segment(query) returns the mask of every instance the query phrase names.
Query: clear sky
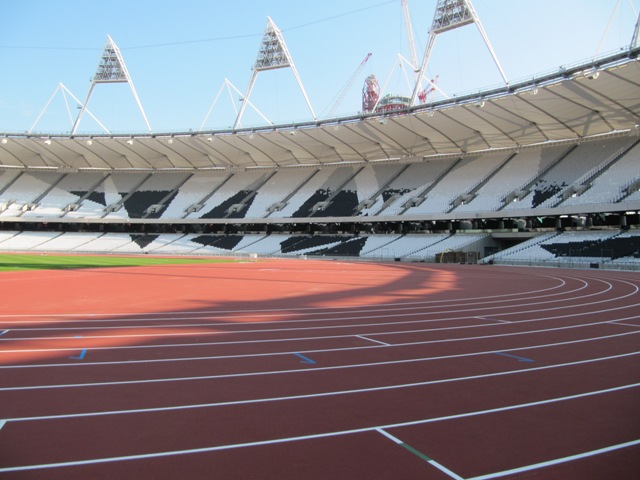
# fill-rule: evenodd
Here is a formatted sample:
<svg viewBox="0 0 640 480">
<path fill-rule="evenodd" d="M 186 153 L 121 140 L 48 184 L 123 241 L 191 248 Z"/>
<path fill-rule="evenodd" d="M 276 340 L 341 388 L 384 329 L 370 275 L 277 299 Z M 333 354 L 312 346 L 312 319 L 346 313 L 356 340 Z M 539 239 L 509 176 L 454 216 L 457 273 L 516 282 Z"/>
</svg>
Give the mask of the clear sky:
<svg viewBox="0 0 640 480">
<path fill-rule="evenodd" d="M 400 0 L 330 0 L 294 2 L 290 0 L 191 0 L 183 2 L 128 0 L 93 1 L 85 0 L 0 0 L 0 131 L 19 133 L 29 131 L 60 82 L 84 102 L 108 34 L 118 44 L 153 131 L 158 132 L 198 130 L 226 78 L 244 93 L 269 15 L 281 30 L 315 112 L 321 118 L 333 109 L 336 114 L 355 114 L 361 109 L 361 92 L 365 77 L 374 73 L 387 93 L 410 95 L 411 90 L 398 63 L 398 53 L 411 58 Z M 476 10 L 509 81 L 517 81 L 629 46 L 638 14 L 630 0 L 472 0 Z M 461 94 L 500 84 L 502 79 L 476 27 L 472 25 L 438 35 L 428 71 L 430 77 L 438 76 L 438 86 L 448 95 Z M 311 114 L 290 68 L 259 73 L 250 101 L 273 123 L 311 120 Z M 87 108 L 112 132 L 146 132 L 146 127 L 127 84 L 97 84 Z M 418 54 L 422 58 L 437 0 L 408 0 Z M 33 131 L 68 132 L 72 126 L 62 94 L 57 93 Z M 234 124 L 240 96 L 225 89 L 203 128 L 208 129 L 227 128 Z M 99 126 L 86 114 L 79 128 L 80 133 L 103 132 Z M 266 123 L 251 109 L 247 109 L 242 124 L 248 126 Z M 355 78 L 343 101 L 334 107 L 341 91 Z M 357 77 L 353 77 L 369 51 L 373 54 Z M 78 113 L 76 104 L 70 99 L 73 117 Z"/>
</svg>

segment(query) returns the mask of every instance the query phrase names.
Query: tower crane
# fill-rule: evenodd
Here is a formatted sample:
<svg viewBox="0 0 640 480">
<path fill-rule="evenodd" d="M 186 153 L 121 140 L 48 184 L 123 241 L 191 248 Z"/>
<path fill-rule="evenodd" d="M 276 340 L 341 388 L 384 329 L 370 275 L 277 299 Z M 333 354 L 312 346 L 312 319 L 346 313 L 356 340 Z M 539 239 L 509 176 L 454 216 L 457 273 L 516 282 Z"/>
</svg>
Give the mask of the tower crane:
<svg viewBox="0 0 640 480">
<path fill-rule="evenodd" d="M 343 88 L 338 96 L 337 100 L 335 102 L 327 115 L 328 118 L 331 118 L 348 93 L 356 79 L 364 68 L 367 62 L 372 55 L 372 53 L 368 53 L 364 59 L 360 64 L 347 83 Z"/>
</svg>

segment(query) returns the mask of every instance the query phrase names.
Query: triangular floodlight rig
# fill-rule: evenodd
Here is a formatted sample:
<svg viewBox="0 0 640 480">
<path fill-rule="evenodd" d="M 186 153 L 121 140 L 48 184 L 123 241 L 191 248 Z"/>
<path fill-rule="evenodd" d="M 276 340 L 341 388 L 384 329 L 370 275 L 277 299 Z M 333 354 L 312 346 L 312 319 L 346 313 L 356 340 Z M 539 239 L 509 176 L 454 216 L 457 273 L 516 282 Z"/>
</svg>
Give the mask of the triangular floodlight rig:
<svg viewBox="0 0 640 480">
<path fill-rule="evenodd" d="M 149 131 L 151 131 L 151 128 L 128 71 L 121 53 L 118 47 L 109 35 L 107 35 L 107 41 L 105 44 L 95 76 L 93 77 L 91 86 L 86 99 L 75 121 L 71 134 L 75 134 L 96 85 L 104 83 L 128 83 L 133 94 L 135 100 Z"/>
<path fill-rule="evenodd" d="M 640 31 L 640 16 L 636 10 L 633 1 L 629 0 L 629 4 L 631 8 L 633 14 L 638 18 L 635 25 L 633 34 L 629 48 L 632 50 L 638 46 L 639 35 Z M 621 5 L 621 0 L 617 0 L 607 26 L 600 42 L 595 53 L 594 58 L 600 54 L 602 48 L 607 35 L 612 25 L 612 23 Z"/>
<path fill-rule="evenodd" d="M 68 95 L 75 101 L 78 108 L 82 108 L 83 105 L 79 99 L 61 82 L 60 82 L 54 92 L 51 96 L 31 127 L 28 132 L 31 133 L 35 128 L 37 124 L 45 113 L 48 108 L 55 97 L 60 92 L 64 100 L 71 124 L 73 127 L 74 121 L 67 96 Z M 86 108 L 86 113 L 102 128 L 103 128 L 108 135 L 111 132 Z"/>
<path fill-rule="evenodd" d="M 288 50 L 281 32 L 269 16 L 267 18 L 267 24 L 259 49 L 256 61 L 253 67 L 253 73 L 233 128 L 235 129 L 240 125 L 243 113 L 247 105 L 257 77 L 260 72 L 270 70 L 282 68 L 291 68 L 314 120 L 317 118 L 314 112 L 296 68 L 292 58 Z"/>
<path fill-rule="evenodd" d="M 232 106 L 236 115 L 238 115 L 238 110 L 234 101 L 234 96 L 232 88 L 240 98 L 240 102 L 245 100 L 242 96 L 242 92 L 231 82 L 226 77 L 217 94 L 202 123 L 199 130 L 202 131 L 219 99 L 220 95 L 222 94 L 224 89 L 226 88 L 229 94 Z M 270 125 L 274 125 L 254 104 L 247 100 L 247 102 L 254 110 L 257 113 Z"/>
<path fill-rule="evenodd" d="M 633 49 L 639 46 L 640 34 L 640 12 L 637 16 L 637 20 L 634 29 L 631 42 L 630 45 L 630 49 Z M 631 3 L 631 7 L 633 8 L 633 3 L 629 2 Z M 635 14 L 635 8 L 633 11 L 634 11 Z"/>
<path fill-rule="evenodd" d="M 438 34 L 471 24 L 475 24 L 479 31 L 505 83 L 508 84 L 506 76 L 500 64 L 477 14 L 470 0 L 438 0 L 433 20 L 429 34 L 429 38 L 420 69 L 417 76 L 417 81 L 409 104 L 414 105 L 417 98 L 421 90 L 421 80 L 424 75 Z"/>
</svg>

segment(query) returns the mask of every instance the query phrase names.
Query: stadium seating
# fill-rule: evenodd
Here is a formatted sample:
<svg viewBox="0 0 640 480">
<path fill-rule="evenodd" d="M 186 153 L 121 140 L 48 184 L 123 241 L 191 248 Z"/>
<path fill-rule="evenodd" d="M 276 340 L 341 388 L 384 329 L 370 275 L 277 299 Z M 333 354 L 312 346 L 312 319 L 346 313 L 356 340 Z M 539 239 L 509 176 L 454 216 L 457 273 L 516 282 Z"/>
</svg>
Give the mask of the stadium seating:
<svg viewBox="0 0 640 480">
<path fill-rule="evenodd" d="M 595 213 L 606 209 L 619 210 L 640 201 L 640 141 L 635 136 L 614 136 L 584 143 L 529 147 L 519 151 L 490 151 L 473 155 L 363 164 L 182 171 L 70 171 L 0 170 L 0 219 L 7 223 L 7 231 L 0 231 L 0 251 L 73 252 L 135 254 L 245 255 L 252 252 L 262 256 L 326 256 L 413 261 L 437 261 L 444 251 L 476 252 L 481 258 L 485 248 L 497 250 L 489 232 L 463 229 L 475 228 L 476 222 L 460 220 L 462 215 L 469 219 L 492 214 L 501 217 L 546 209 L 593 206 Z M 640 257 L 636 230 L 612 229 L 595 232 L 543 230 L 530 239 L 483 258 L 485 262 L 502 263 L 598 265 L 638 265 Z M 20 231 L 19 222 L 53 222 L 57 220 L 116 224 L 135 220 L 196 223 L 201 226 L 179 232 L 170 227 L 129 231 L 123 228 L 84 228 L 92 232 L 77 232 L 72 228 L 53 231 Z M 436 219 L 444 215 L 457 215 L 457 234 L 452 220 L 443 220 L 437 233 L 430 231 L 435 221 L 425 221 L 415 230 L 403 230 L 398 227 L 354 227 L 335 232 L 326 226 L 314 235 L 309 219 L 328 222 L 333 218 L 384 222 L 388 219 Z M 242 228 L 205 227 L 207 219 L 235 222 L 294 220 L 305 219 L 307 226 L 297 232 L 262 226 L 254 233 Z"/>
<path fill-rule="evenodd" d="M 608 230 L 606 231 L 581 231 L 557 233 L 549 233 L 538 236 L 513 248 L 484 258 L 483 262 L 515 264 L 581 266 L 630 266 L 635 269 L 640 267 L 640 231 L 632 231 Z"/>
<path fill-rule="evenodd" d="M 421 216 L 448 213 L 482 213 L 500 211 L 507 215 L 511 211 L 535 208 L 573 207 L 583 205 L 638 201 L 640 175 L 636 169 L 640 158 L 640 142 L 628 136 L 588 142 L 577 145 L 528 148 L 520 152 L 494 152 L 458 158 L 431 159 L 423 161 L 369 165 L 309 167 L 181 172 L 106 172 L 0 171 L 0 218 L 44 219 L 51 218 L 124 220 L 141 218 L 170 220 L 243 219 L 291 219 L 300 218 Z"/>
</svg>

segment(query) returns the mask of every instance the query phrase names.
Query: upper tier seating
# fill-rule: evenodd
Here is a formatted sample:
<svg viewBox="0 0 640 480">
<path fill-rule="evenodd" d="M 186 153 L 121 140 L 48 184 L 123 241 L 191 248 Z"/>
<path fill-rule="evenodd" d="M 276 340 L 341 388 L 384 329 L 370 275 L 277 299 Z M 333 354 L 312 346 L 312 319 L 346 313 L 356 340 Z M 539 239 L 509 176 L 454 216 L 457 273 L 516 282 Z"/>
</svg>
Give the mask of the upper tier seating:
<svg viewBox="0 0 640 480">
<path fill-rule="evenodd" d="M 502 211 L 506 217 L 510 211 L 588 205 L 640 202 L 640 143 L 636 137 L 620 136 L 581 144 L 527 148 L 520 152 L 490 152 L 458 158 L 436 158 L 408 163 L 391 163 L 311 166 L 290 168 L 171 172 L 82 171 L 78 172 L 0 170 L 0 220 L 18 217 L 32 220 L 57 218 L 123 221 L 140 218 L 170 220 L 179 220 L 347 217 L 434 216 L 447 213 L 463 213 L 471 218 L 477 213 Z"/>
</svg>

